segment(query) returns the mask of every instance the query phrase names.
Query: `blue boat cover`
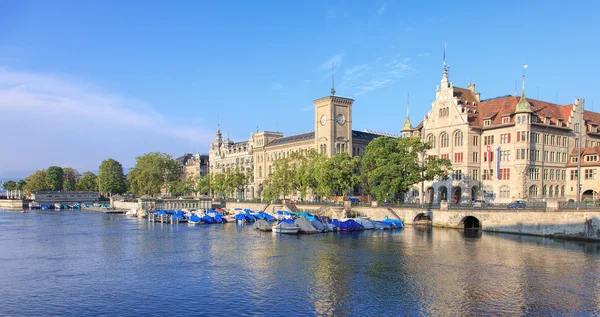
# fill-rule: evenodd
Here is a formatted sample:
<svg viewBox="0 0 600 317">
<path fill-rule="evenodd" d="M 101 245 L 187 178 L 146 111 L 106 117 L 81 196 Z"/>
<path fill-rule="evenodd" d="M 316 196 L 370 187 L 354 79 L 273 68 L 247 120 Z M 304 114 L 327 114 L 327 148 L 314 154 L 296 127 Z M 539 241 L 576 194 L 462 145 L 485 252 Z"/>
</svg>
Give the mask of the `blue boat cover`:
<svg viewBox="0 0 600 317">
<path fill-rule="evenodd" d="M 283 223 L 294 224 L 294 220 L 290 219 L 282 219 L 280 220 L 279 220 L 277 224 Z"/>
<path fill-rule="evenodd" d="M 196 222 L 200 222 L 201 220 L 199 216 L 198 218 L 198 216 L 194 214 L 189 217 L 189 221 Z"/>
<path fill-rule="evenodd" d="M 205 223 L 213 223 L 217 222 L 211 217 L 206 215 L 202 217 L 202 222 Z"/>
</svg>

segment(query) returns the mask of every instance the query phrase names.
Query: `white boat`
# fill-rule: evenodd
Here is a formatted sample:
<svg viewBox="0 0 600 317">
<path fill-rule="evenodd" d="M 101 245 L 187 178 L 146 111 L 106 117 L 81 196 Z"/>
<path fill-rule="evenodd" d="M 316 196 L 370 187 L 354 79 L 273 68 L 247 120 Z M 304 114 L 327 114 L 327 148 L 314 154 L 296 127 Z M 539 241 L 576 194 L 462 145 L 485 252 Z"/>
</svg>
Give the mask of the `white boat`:
<svg viewBox="0 0 600 317">
<path fill-rule="evenodd" d="M 358 223 L 362 225 L 364 228 L 364 230 L 371 230 L 375 229 L 373 222 L 372 222 L 366 218 L 360 217 L 358 218 L 352 220 L 354 220 Z"/>
<path fill-rule="evenodd" d="M 132 209 L 128 211 L 127 211 L 125 215 L 129 217 L 137 217 L 138 211 L 137 209 Z"/>
<path fill-rule="evenodd" d="M 137 211 L 137 217 L 140 218 L 146 218 L 148 215 L 146 211 L 141 209 Z"/>
<path fill-rule="evenodd" d="M 272 231 L 276 233 L 285 234 L 297 234 L 300 229 L 300 227 L 292 224 L 282 223 L 275 225 L 272 227 Z"/>
</svg>

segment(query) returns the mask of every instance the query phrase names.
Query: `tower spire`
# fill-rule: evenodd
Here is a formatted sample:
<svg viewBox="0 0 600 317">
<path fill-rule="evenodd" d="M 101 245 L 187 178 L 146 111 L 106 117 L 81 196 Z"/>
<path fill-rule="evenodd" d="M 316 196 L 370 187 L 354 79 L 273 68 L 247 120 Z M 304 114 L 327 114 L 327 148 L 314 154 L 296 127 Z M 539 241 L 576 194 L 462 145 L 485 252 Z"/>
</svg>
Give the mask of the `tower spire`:
<svg viewBox="0 0 600 317">
<path fill-rule="evenodd" d="M 444 46 L 443 61 L 443 69 L 444 75 L 447 75 L 448 71 L 448 66 L 446 62 L 446 42 L 444 42 Z"/>
<path fill-rule="evenodd" d="M 331 91 L 331 95 L 334 96 L 336 91 L 335 92 L 334 85 L 334 64 L 332 61 L 332 82 Z"/>
<path fill-rule="evenodd" d="M 443 61 L 443 74 L 441 82 L 441 88 L 444 89 L 448 88 L 449 87 L 448 76 L 449 65 L 447 65 L 446 58 L 446 42 L 444 42 Z"/>
<path fill-rule="evenodd" d="M 526 98 L 525 95 L 524 86 L 525 70 L 528 66 L 527 64 L 523 64 L 522 77 L 522 92 L 521 97 L 517 105 L 516 106 L 515 113 L 532 113 L 529 103 Z"/>
<path fill-rule="evenodd" d="M 406 119 L 401 131 L 402 133 L 407 132 L 413 129 L 413 127 L 409 117 L 409 93 L 407 93 L 406 110 Z"/>
</svg>

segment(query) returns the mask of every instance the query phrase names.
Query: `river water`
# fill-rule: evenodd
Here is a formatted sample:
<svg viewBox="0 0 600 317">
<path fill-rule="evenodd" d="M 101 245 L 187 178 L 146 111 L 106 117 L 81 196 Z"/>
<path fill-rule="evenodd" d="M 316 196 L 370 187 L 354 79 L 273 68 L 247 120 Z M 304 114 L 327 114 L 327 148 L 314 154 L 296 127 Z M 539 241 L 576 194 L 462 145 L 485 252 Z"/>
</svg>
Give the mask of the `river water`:
<svg viewBox="0 0 600 317">
<path fill-rule="evenodd" d="M 387 231 L 288 236 L 259 232 L 251 228 L 233 224 L 200 226 L 155 224 L 137 218 L 76 211 L 43 211 L 24 213 L 0 211 L 0 316 L 243 316 L 247 315 L 300 316 L 575 316 L 600 314 L 600 244 L 559 241 L 535 237 L 416 227 Z"/>
</svg>

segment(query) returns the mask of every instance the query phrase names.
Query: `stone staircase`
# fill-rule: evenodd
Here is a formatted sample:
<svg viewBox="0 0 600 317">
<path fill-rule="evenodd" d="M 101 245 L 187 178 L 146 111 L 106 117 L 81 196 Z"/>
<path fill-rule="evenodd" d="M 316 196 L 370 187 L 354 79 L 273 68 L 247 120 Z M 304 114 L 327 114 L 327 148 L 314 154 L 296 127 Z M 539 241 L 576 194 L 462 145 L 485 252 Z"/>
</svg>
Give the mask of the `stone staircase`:
<svg viewBox="0 0 600 317">
<path fill-rule="evenodd" d="M 386 207 L 386 208 L 390 214 L 394 216 L 395 219 L 401 219 L 397 213 L 390 207 Z"/>
</svg>

